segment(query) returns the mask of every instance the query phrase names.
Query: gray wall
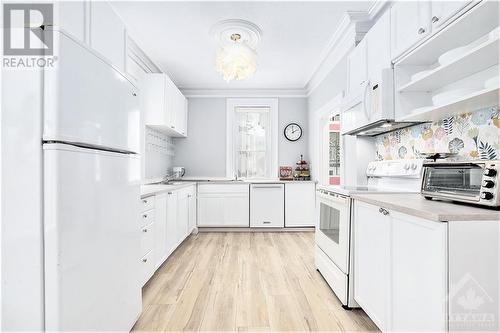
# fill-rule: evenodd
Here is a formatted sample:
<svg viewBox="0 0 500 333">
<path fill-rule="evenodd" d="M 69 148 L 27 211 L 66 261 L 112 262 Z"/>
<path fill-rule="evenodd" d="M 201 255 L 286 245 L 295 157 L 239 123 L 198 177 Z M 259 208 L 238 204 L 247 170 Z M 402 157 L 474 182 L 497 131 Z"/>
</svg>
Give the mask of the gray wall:
<svg viewBox="0 0 500 333">
<path fill-rule="evenodd" d="M 188 98 L 188 137 L 184 139 L 175 139 L 175 149 L 174 166 L 182 166 L 186 167 L 186 176 L 198 176 L 221 177 L 225 177 L 226 153 L 226 100 L 223 98 Z"/>
<path fill-rule="evenodd" d="M 188 139 L 175 139 L 176 153 L 174 160 L 174 166 L 186 166 L 186 176 L 226 177 L 226 98 L 189 98 L 188 115 Z M 279 165 L 288 165 L 293 166 L 302 153 L 308 159 L 308 125 L 307 98 L 279 98 L 279 125 L 278 158 Z M 303 136 L 298 142 L 288 142 L 283 135 L 283 129 L 289 122 L 297 122 L 303 129 Z"/>
</svg>

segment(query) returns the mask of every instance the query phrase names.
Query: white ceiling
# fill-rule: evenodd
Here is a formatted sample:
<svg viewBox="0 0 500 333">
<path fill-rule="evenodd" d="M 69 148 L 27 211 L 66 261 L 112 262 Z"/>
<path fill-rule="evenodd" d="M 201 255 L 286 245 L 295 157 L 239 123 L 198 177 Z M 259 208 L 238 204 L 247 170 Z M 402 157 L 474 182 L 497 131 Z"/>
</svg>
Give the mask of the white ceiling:
<svg viewBox="0 0 500 333">
<path fill-rule="evenodd" d="M 169 2 L 120 1 L 111 3 L 125 22 L 133 39 L 162 70 L 166 72 L 179 87 L 186 89 L 300 89 L 304 88 L 320 61 L 322 52 L 327 46 L 345 11 L 368 11 L 373 1 L 283 2 L 259 2 L 255 1 L 237 2 L 191 2 L 187 1 Z M 245 19 L 257 24 L 263 31 L 261 43 L 257 46 L 258 58 L 258 70 L 251 80 L 225 82 L 214 68 L 216 44 L 209 32 L 212 25 L 224 19 Z"/>
</svg>

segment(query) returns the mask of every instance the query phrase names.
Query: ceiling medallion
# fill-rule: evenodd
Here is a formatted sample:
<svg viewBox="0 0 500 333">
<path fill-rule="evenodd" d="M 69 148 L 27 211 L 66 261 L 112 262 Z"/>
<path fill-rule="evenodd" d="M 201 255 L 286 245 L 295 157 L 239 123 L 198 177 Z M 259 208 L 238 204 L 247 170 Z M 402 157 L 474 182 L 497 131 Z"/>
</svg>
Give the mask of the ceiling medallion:
<svg viewBox="0 0 500 333">
<path fill-rule="evenodd" d="M 237 80 L 244 80 L 253 77 L 257 66 L 257 59 L 256 46 L 260 41 L 262 34 L 261 29 L 253 23 L 248 21 L 237 19 L 231 19 L 218 22 L 213 26 L 210 32 L 214 37 L 218 45 L 218 49 L 216 53 L 216 59 L 215 63 L 217 71 L 222 74 L 225 81 Z"/>
</svg>

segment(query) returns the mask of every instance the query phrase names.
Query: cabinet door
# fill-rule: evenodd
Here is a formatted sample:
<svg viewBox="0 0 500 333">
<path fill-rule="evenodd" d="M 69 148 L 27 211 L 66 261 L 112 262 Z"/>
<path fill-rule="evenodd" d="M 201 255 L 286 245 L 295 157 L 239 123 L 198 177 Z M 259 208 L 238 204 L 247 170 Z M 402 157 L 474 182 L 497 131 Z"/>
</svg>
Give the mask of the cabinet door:
<svg viewBox="0 0 500 333">
<path fill-rule="evenodd" d="M 391 48 L 390 39 L 390 12 L 386 12 L 369 31 L 366 36 L 367 58 L 366 57 L 367 65 L 367 76 L 371 89 L 376 85 L 381 83 L 381 74 L 383 69 L 391 68 L 391 61 L 390 52 Z"/>
<path fill-rule="evenodd" d="M 191 187 L 189 194 L 188 193 L 189 207 L 189 215 L 188 220 L 189 218 L 188 229 L 188 234 L 192 232 L 192 231 L 196 226 L 197 211 L 196 206 L 196 190 L 194 186 L 192 189 Z"/>
<path fill-rule="evenodd" d="M 125 66 L 125 56 L 126 52 L 125 47 L 125 27 L 118 16 L 107 2 L 101 1 L 90 2 L 91 9 L 90 26 L 90 45 L 113 65 L 117 67 L 120 71 L 124 72 Z"/>
<path fill-rule="evenodd" d="M 285 227 L 292 227 L 315 226 L 315 184 L 311 182 L 309 183 L 289 183 L 285 184 Z"/>
<path fill-rule="evenodd" d="M 155 235 L 154 248 L 154 252 L 156 256 L 156 267 L 160 266 L 168 256 L 167 241 L 167 194 L 163 193 L 155 196 L 155 227 L 154 231 Z"/>
<path fill-rule="evenodd" d="M 166 235 L 167 251 L 169 255 L 174 251 L 177 245 L 177 225 L 176 227 L 178 217 L 177 214 L 177 192 L 173 191 L 167 193 L 167 218 Z"/>
<path fill-rule="evenodd" d="M 392 292 L 392 321 L 391 330 L 396 332 L 405 331 L 427 331 L 442 332 L 447 331 L 447 223 L 429 221 L 396 212 L 390 212 L 392 219 Z"/>
<path fill-rule="evenodd" d="M 355 96 L 361 94 L 362 91 L 367 78 L 367 68 L 366 39 L 363 39 L 351 52 L 348 56 L 347 60 L 348 82 L 347 93 L 349 97 Z"/>
<path fill-rule="evenodd" d="M 188 232 L 189 216 L 189 200 L 188 196 L 189 192 L 184 189 L 179 192 L 178 197 L 177 214 L 176 233 L 176 237 L 177 245 L 181 243 L 186 237 Z"/>
<path fill-rule="evenodd" d="M 145 75 L 141 83 L 141 117 L 143 117 L 145 125 L 168 126 L 170 121 L 167 109 L 167 97 L 166 90 L 168 89 L 165 75 L 158 73 L 150 73 Z"/>
<path fill-rule="evenodd" d="M 430 30 L 430 5 L 428 1 L 419 0 L 421 1 L 406 1 L 396 2 L 391 9 L 391 55 L 392 59 L 396 58 L 412 47 L 429 34 Z"/>
<path fill-rule="evenodd" d="M 388 325 L 388 314 L 390 302 L 390 240 L 391 224 L 390 217 L 379 213 L 379 207 L 356 200 L 354 214 L 354 297 L 356 301 L 363 309 L 378 327 L 383 331 L 387 331 Z"/>
<path fill-rule="evenodd" d="M 431 21 L 433 30 L 439 29 L 441 27 L 451 18 L 456 14 L 463 8 L 471 2 L 470 0 L 464 1 L 431 1 L 431 8 L 432 16 Z"/>
<path fill-rule="evenodd" d="M 203 194 L 198 197 L 198 226 L 207 227 L 249 227 L 249 201 L 248 194 L 235 194 Z"/>
<path fill-rule="evenodd" d="M 166 104 L 165 102 L 166 121 L 166 125 L 172 129 L 172 130 L 176 130 L 175 122 L 176 94 L 177 88 L 168 76 L 165 75 L 165 96 Z"/>
</svg>

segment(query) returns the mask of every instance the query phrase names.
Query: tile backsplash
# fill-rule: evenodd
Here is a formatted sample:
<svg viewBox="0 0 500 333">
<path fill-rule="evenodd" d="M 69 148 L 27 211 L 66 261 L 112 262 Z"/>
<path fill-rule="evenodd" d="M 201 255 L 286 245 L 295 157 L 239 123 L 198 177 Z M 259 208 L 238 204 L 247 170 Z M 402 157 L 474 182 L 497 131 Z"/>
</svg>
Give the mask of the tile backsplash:
<svg viewBox="0 0 500 333">
<path fill-rule="evenodd" d="M 175 151 L 174 143 L 172 138 L 147 126 L 145 129 L 145 152 L 144 156 L 145 170 L 145 179 L 149 180 L 154 179 L 163 178 L 166 174 L 171 173 Z"/>
<path fill-rule="evenodd" d="M 418 158 L 419 153 L 430 152 L 453 152 L 458 154 L 458 159 L 464 160 L 485 159 L 500 159 L 500 106 L 494 106 L 460 114 L 432 123 L 421 124 L 380 135 L 375 138 L 377 159 L 382 160 Z"/>
</svg>

